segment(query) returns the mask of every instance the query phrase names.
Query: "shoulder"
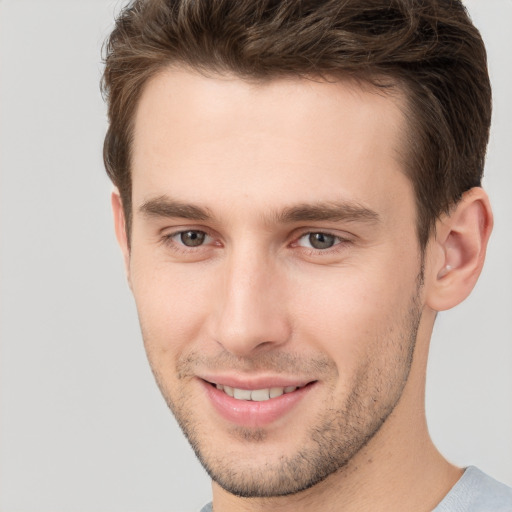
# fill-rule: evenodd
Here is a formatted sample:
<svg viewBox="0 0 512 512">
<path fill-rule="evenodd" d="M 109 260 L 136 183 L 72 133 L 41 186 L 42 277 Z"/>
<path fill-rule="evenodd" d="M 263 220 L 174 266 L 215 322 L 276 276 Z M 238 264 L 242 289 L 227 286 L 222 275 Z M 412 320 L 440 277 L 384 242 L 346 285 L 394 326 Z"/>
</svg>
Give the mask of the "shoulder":
<svg viewBox="0 0 512 512">
<path fill-rule="evenodd" d="M 212 503 L 208 503 L 202 508 L 200 512 L 212 512 Z"/>
<path fill-rule="evenodd" d="M 512 512 L 512 489 L 487 475 L 475 467 L 471 466 L 465 470 L 463 475 L 439 505 L 432 512 Z"/>
</svg>

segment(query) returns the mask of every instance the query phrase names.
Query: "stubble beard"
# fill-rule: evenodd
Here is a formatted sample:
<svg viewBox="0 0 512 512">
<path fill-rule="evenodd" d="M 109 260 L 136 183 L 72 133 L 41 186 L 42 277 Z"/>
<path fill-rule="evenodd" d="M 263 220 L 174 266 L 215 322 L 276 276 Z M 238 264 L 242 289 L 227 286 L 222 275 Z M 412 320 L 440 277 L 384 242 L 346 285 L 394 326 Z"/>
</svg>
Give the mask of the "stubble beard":
<svg viewBox="0 0 512 512">
<path fill-rule="evenodd" d="M 375 365 L 370 357 L 359 368 L 349 393 L 342 404 L 329 403 L 315 419 L 313 425 L 305 435 L 306 442 L 298 442 L 296 453 L 256 467 L 241 453 L 236 458 L 218 454 L 208 447 L 215 441 L 215 431 L 208 440 L 200 426 L 202 419 L 184 392 L 179 396 L 172 396 L 154 365 L 152 367 L 157 383 L 168 405 L 199 460 L 213 481 L 231 494 L 248 498 L 267 498 L 291 495 L 309 489 L 333 474 L 343 470 L 354 456 L 374 437 L 395 408 L 401 397 L 410 372 L 421 315 L 419 294 L 423 281 L 423 272 L 418 275 L 418 288 L 402 321 L 401 328 L 395 329 L 383 336 L 375 345 L 385 350 L 395 346 L 387 365 Z M 233 427 L 230 433 L 234 438 L 256 444 L 264 444 L 268 434 L 264 428 Z M 313 363 L 317 365 L 335 364 L 322 359 Z"/>
</svg>

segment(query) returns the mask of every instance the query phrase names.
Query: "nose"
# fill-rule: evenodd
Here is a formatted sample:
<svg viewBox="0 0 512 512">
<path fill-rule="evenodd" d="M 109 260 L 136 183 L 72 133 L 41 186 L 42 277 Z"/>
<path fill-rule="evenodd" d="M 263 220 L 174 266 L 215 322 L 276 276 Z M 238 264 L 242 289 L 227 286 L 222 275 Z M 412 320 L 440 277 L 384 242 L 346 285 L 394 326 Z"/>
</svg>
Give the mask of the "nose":
<svg viewBox="0 0 512 512">
<path fill-rule="evenodd" d="M 279 271 L 278 264 L 266 255 L 258 255 L 250 251 L 243 253 L 233 254 L 223 262 L 223 271 L 219 278 L 220 284 L 216 298 L 216 305 L 212 328 L 213 338 L 227 351 L 239 357 L 248 357 L 262 350 L 270 350 L 287 342 L 291 334 L 291 326 L 287 311 L 285 276 Z"/>
</svg>

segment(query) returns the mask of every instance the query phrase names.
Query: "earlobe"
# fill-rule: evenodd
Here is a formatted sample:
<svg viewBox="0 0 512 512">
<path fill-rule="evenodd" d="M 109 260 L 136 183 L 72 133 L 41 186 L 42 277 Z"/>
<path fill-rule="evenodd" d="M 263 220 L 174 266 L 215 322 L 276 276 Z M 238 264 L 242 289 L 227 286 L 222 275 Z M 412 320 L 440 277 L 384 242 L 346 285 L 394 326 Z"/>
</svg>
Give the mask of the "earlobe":
<svg viewBox="0 0 512 512">
<path fill-rule="evenodd" d="M 488 241 L 492 230 L 493 218 L 488 196 L 483 189 L 476 187 L 466 192 L 450 214 L 439 219 L 436 225 L 433 255 L 431 259 L 433 276 L 427 294 L 427 304 L 435 311 L 447 310 L 462 302 L 471 292 L 477 281 L 483 266 Z"/>
<path fill-rule="evenodd" d="M 111 202 L 113 214 L 115 232 L 118 243 L 122 251 L 127 279 L 131 288 L 130 277 L 130 253 L 126 230 L 126 224 L 123 206 L 121 197 L 117 188 L 114 188 L 111 195 Z"/>
</svg>

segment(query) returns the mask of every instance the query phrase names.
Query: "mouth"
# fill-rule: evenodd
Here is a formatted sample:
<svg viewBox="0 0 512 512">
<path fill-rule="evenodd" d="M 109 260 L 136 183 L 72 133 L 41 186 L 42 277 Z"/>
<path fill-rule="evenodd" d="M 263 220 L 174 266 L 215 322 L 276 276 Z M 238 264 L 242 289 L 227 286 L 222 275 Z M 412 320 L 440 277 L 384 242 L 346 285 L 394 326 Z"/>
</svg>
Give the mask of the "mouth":
<svg viewBox="0 0 512 512">
<path fill-rule="evenodd" d="M 243 387 L 239 387 L 242 383 L 237 379 L 230 380 L 226 378 L 223 383 L 204 379 L 200 379 L 209 402 L 218 415 L 229 423 L 251 428 L 268 426 L 281 418 L 290 418 L 293 413 L 308 396 L 315 396 L 315 389 L 319 381 L 301 382 L 292 383 L 266 380 L 255 382 L 244 382 Z"/>
<path fill-rule="evenodd" d="M 237 400 L 261 402 L 267 401 L 274 398 L 277 398 L 285 394 L 292 393 L 311 384 L 312 382 L 302 386 L 273 387 L 260 389 L 242 389 L 221 384 L 209 383 L 217 389 L 224 392 L 227 395 Z"/>
</svg>

